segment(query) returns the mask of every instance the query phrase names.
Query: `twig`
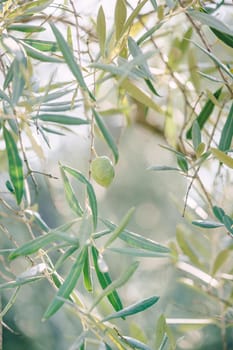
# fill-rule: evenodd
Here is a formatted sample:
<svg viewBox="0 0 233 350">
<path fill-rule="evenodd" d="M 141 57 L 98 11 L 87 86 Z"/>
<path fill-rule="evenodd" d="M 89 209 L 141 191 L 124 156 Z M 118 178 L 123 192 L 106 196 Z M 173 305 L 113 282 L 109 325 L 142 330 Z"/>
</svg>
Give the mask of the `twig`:
<svg viewBox="0 0 233 350">
<path fill-rule="evenodd" d="M 200 38 L 202 42 L 207 50 L 207 51 L 211 52 L 211 50 L 207 41 L 200 28 L 186 11 L 185 14 L 187 18 L 188 18 L 191 24 L 192 24 Z M 225 85 L 229 92 L 232 98 L 233 98 L 233 91 L 227 80 L 220 67 L 216 64 L 215 65 L 221 77 L 225 83 Z"/>
<path fill-rule="evenodd" d="M 42 175 L 52 179 L 57 179 L 55 180 L 59 179 L 58 177 L 51 174 L 42 172 L 40 171 L 34 170 L 30 170 L 26 176 L 26 177 L 31 175 L 32 173 Z"/>
<path fill-rule="evenodd" d="M 80 41 L 79 26 L 80 28 L 79 23 L 78 16 L 75 5 L 74 4 L 73 0 L 69 0 L 70 3 L 73 10 L 73 14 L 75 19 L 76 37 L 77 41 L 76 39 L 77 45 L 77 51 L 79 64 L 81 65 L 81 48 Z"/>
<path fill-rule="evenodd" d="M 209 141 L 207 147 L 208 150 L 214 137 L 215 132 L 219 121 L 221 117 L 221 114 L 225 104 L 225 101 L 222 106 L 222 108 L 220 108 L 217 118 L 216 122 L 215 122 L 211 133 L 209 137 Z"/>
</svg>

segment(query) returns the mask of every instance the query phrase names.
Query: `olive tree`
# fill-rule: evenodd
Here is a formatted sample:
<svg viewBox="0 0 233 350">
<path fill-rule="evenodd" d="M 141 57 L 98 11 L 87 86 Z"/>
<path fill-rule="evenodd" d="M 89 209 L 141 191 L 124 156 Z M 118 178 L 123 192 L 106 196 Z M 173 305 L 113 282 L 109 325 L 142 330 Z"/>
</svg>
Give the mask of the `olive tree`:
<svg viewBox="0 0 233 350">
<path fill-rule="evenodd" d="M 44 294 L 41 319 L 47 323 L 60 319 L 62 311 L 67 313 L 78 330 L 72 339 L 65 339 L 67 349 L 199 349 L 216 348 L 229 349 L 233 346 L 232 321 L 232 248 L 233 224 L 231 203 L 233 114 L 232 63 L 233 32 L 230 26 L 233 15 L 232 2 L 153 0 L 98 2 L 93 12 L 88 9 L 81 11 L 79 1 L 35 0 L 31 1 L 1 0 L 1 34 L 1 86 L 0 90 L 1 108 L 1 158 L 2 162 L 0 227 L 1 281 L 0 287 L 2 295 L 1 323 L 3 332 L 10 328 L 6 320 L 29 285 Z M 129 207 L 120 220 L 115 222 L 102 211 L 101 191 L 107 192 L 117 177 L 118 163 L 124 150 L 120 148 L 122 137 L 131 124 L 148 130 L 150 137 L 162 140 L 161 148 L 171 155 L 173 162 L 154 161 L 144 170 L 145 175 L 169 172 L 171 182 L 178 173 L 187 191 L 182 203 L 177 196 L 177 211 L 180 221 L 169 239 L 165 241 L 151 239 L 141 232 L 134 233 L 127 227 L 135 215 L 135 207 Z M 125 299 L 121 288 L 131 284 L 143 258 L 159 261 L 158 270 L 162 261 L 174 271 L 179 297 L 170 295 L 178 304 L 178 311 L 156 311 L 159 303 L 168 302 L 165 295 L 147 294 L 147 287 L 138 301 L 133 296 Z M 154 331 L 145 337 L 142 325 L 129 328 L 139 313 L 155 320 Z M 63 156 L 52 168 L 46 159 L 50 159 L 57 145 L 71 143 L 72 153 L 64 151 Z M 48 211 L 62 197 L 66 202 L 50 223 L 42 215 L 43 205 Z M 75 165 L 74 158 L 85 153 L 85 160 L 80 168 Z M 74 138 L 85 137 L 85 151 L 81 143 L 72 143 Z M 117 275 L 112 271 L 114 262 L 119 263 Z M 205 334 L 209 334 L 214 340 L 203 341 Z M 126 256 L 128 263 L 122 265 L 118 262 Z M 48 349 L 60 346 L 48 342 Z M 138 179 L 138 186 L 143 188 L 146 184 Z M 188 332 L 200 328 L 202 333 Z M 183 312 L 182 303 L 190 310 Z M 168 190 L 165 185 L 162 190 L 165 195 Z M 164 216 L 169 220 L 169 211 Z M 203 338 L 194 339 L 197 334 Z"/>
</svg>

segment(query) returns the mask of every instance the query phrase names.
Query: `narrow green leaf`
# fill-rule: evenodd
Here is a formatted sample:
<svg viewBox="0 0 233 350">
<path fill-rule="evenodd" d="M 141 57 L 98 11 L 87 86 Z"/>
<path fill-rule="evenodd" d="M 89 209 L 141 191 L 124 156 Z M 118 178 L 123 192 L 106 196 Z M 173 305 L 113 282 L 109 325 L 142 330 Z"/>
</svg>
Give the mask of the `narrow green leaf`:
<svg viewBox="0 0 233 350">
<path fill-rule="evenodd" d="M 120 82 L 120 86 L 126 90 L 126 92 L 136 100 L 148 107 L 151 108 L 157 112 L 161 114 L 163 114 L 163 112 L 160 106 L 152 99 L 142 90 L 140 89 L 133 83 L 130 80 L 126 79 Z"/>
<path fill-rule="evenodd" d="M 125 271 L 122 274 L 118 279 L 114 281 L 103 290 L 103 291 L 94 302 L 89 311 L 90 312 L 99 304 L 102 299 L 111 293 L 116 289 L 121 287 L 126 283 L 127 283 L 136 270 L 138 268 L 139 264 L 138 262 L 133 262 L 135 263 L 131 264 L 129 268 Z"/>
<path fill-rule="evenodd" d="M 104 122 L 101 117 L 96 111 L 95 109 L 92 109 L 93 114 L 97 125 L 103 136 L 106 142 L 110 148 L 114 156 L 115 161 L 117 164 L 119 157 L 119 155 L 117 146 L 113 138 Z"/>
<path fill-rule="evenodd" d="M 207 158 L 209 155 L 207 156 L 206 154 L 208 153 L 204 153 L 206 148 L 206 146 L 204 142 L 201 142 L 198 146 L 196 150 L 196 157 L 198 158 L 202 157 L 203 160 Z"/>
<path fill-rule="evenodd" d="M 61 105 L 57 103 L 56 106 L 51 106 L 45 105 L 41 106 L 40 111 L 41 112 L 47 112 L 51 113 L 58 112 L 70 111 L 76 109 L 74 108 L 80 107 L 80 104 L 76 103 L 77 104 L 67 104 Z M 82 118 L 81 120 L 83 120 Z"/>
<path fill-rule="evenodd" d="M 20 60 L 16 59 L 15 59 L 13 67 L 13 71 L 12 90 L 13 88 L 12 95 L 12 103 L 14 106 L 17 105 L 18 102 L 20 98 L 23 94 L 25 83 L 25 77 L 24 79 L 26 69 L 27 67 L 27 60 L 25 56 L 22 56 Z"/>
<path fill-rule="evenodd" d="M 180 169 L 174 167 L 166 166 L 149 166 L 151 167 L 147 168 L 148 170 L 157 171 L 180 171 Z"/>
<path fill-rule="evenodd" d="M 17 202 L 17 205 L 21 203 L 24 191 L 24 181 L 23 168 L 23 164 L 21 159 L 19 155 L 18 149 L 14 139 L 10 132 L 4 127 L 3 132 L 6 148 L 8 160 L 8 165 L 10 178 L 13 185 Z"/>
<path fill-rule="evenodd" d="M 188 172 L 188 163 L 185 156 L 183 156 L 177 155 L 177 163 L 181 170 L 186 173 Z"/>
<path fill-rule="evenodd" d="M 84 80 L 81 69 L 77 63 L 69 46 L 61 33 L 53 23 L 50 23 L 51 28 L 56 38 L 59 47 L 68 66 L 73 74 L 77 80 L 80 86 L 83 90 L 88 92 L 89 95 L 92 100 L 95 100 L 95 98 L 89 90 Z"/>
<path fill-rule="evenodd" d="M 154 87 L 153 82 L 152 84 L 151 80 L 147 79 L 145 79 L 145 82 L 148 87 L 153 94 L 159 97 L 161 97 L 157 91 Z"/>
<path fill-rule="evenodd" d="M 165 335 L 161 344 L 161 345 L 158 350 L 165 350 L 165 348 L 167 344 L 168 339 L 169 339 L 167 335 L 165 333 Z"/>
<path fill-rule="evenodd" d="M 120 56 L 118 59 L 118 66 L 117 68 L 119 72 L 119 74 L 118 74 L 121 78 L 121 80 L 125 80 L 123 79 L 128 78 L 135 80 L 139 80 L 142 79 L 146 80 L 147 79 L 151 79 L 151 74 L 142 69 L 141 68 L 141 64 L 145 62 L 148 58 L 152 57 L 152 52 L 150 51 L 148 52 L 139 54 L 139 55 L 127 60 L 126 58 Z"/>
<path fill-rule="evenodd" d="M 27 100 L 27 103 L 32 106 L 40 105 L 47 102 L 56 100 L 56 101 L 60 98 L 70 93 L 73 93 L 74 91 L 74 89 L 64 89 L 66 90 L 61 90 L 57 92 L 51 93 L 47 93 L 43 95 L 33 98 Z"/>
<path fill-rule="evenodd" d="M 214 14 L 214 16 L 216 12 L 214 12 L 224 5 L 224 0 L 222 0 L 215 3 L 210 2 L 212 1 L 207 1 L 200 6 L 203 6 L 199 9 L 202 13 L 203 12 L 210 14 Z"/>
<path fill-rule="evenodd" d="M 227 151 L 230 149 L 232 141 L 233 133 L 233 102 L 230 109 L 230 110 L 223 128 L 222 131 L 220 140 L 219 144 L 218 149 L 222 151 Z"/>
<path fill-rule="evenodd" d="M 49 134 L 50 130 L 49 128 L 47 132 L 46 128 L 45 130 L 43 126 L 41 127 L 38 122 L 37 125 L 36 125 L 38 133 L 40 133 L 40 134 L 47 145 L 49 149 L 50 148 L 51 148 L 49 139 L 48 138 L 46 133 L 48 132 Z"/>
<path fill-rule="evenodd" d="M 151 348 L 149 347 L 144 343 L 134 338 L 126 336 L 123 336 L 122 338 L 125 342 L 126 344 L 130 346 L 130 348 L 134 349 L 145 350 L 151 350 Z"/>
<path fill-rule="evenodd" d="M 48 244 L 53 243 L 58 240 L 59 241 L 63 241 L 67 242 L 72 245 L 74 245 L 77 247 L 79 246 L 79 242 L 77 238 L 68 236 L 68 235 L 61 232 L 53 232 L 51 233 L 47 233 L 46 235 L 40 236 L 31 241 L 29 241 L 13 251 L 9 256 L 9 259 L 12 260 L 20 256 L 26 256 L 34 253 L 48 245 Z"/>
<path fill-rule="evenodd" d="M 214 156 L 222 163 L 228 167 L 233 169 L 233 158 L 232 158 L 223 152 L 216 148 L 211 148 L 211 151 Z"/>
<path fill-rule="evenodd" d="M 85 342 L 85 340 L 81 346 L 80 346 L 79 350 L 85 350 L 86 349 Z"/>
<path fill-rule="evenodd" d="M 201 75 L 199 71 L 198 72 L 198 67 L 197 50 L 191 47 L 188 51 L 187 54 L 188 66 L 190 75 L 190 79 L 197 92 L 199 93 L 200 89 L 201 82 L 200 75 Z"/>
<path fill-rule="evenodd" d="M 177 37 L 175 37 L 171 44 L 171 47 L 170 52 L 168 58 L 168 62 L 171 68 L 177 68 L 178 66 L 182 61 L 187 51 L 188 52 L 189 52 L 190 40 L 191 39 L 193 30 L 192 27 L 189 27 L 185 32 L 181 40 Z"/>
<path fill-rule="evenodd" d="M 209 118 L 212 113 L 215 106 L 212 100 L 209 99 L 206 103 L 197 117 L 196 120 L 197 121 L 200 128 L 200 130 L 201 130 Z M 221 94 L 222 88 L 220 88 L 212 95 L 218 100 Z M 192 137 L 192 127 L 187 131 L 186 135 L 187 139 L 191 139 Z"/>
<path fill-rule="evenodd" d="M 87 180 L 85 176 L 76 170 L 67 166 L 64 166 L 62 165 L 63 170 L 67 171 L 69 174 L 73 176 L 79 181 L 87 186 L 87 191 L 90 207 L 91 207 L 92 215 L 94 229 L 96 229 L 97 225 L 98 215 L 98 209 L 96 197 L 93 187 L 89 181 Z"/>
<path fill-rule="evenodd" d="M 41 32 L 45 31 L 45 28 L 40 26 L 24 24 L 12 24 L 7 27 L 7 30 L 12 30 L 22 32 L 28 33 Z"/>
<path fill-rule="evenodd" d="M 182 158 L 184 155 L 184 154 L 178 151 L 174 148 L 169 146 L 163 145 L 159 145 L 160 147 L 169 151 L 175 154 L 176 155 L 180 155 Z"/>
<path fill-rule="evenodd" d="M 177 69 L 181 61 L 183 56 L 182 52 L 180 48 L 180 42 L 181 42 L 179 38 L 177 37 L 176 37 L 172 40 L 171 45 L 171 47 L 168 54 L 168 63 L 169 67 L 173 70 Z"/>
<path fill-rule="evenodd" d="M 100 284 L 103 289 L 107 288 L 112 282 L 111 278 L 108 272 L 102 272 L 99 267 L 98 263 L 99 253 L 97 249 L 93 246 L 92 247 L 92 253 L 94 266 L 96 273 L 98 279 Z M 112 292 L 107 295 L 107 297 L 109 301 L 115 310 L 118 311 L 122 309 L 123 307 L 121 300 L 116 290 L 113 290 Z"/>
<path fill-rule="evenodd" d="M 216 228 L 224 226 L 222 223 L 212 221 L 194 220 L 196 221 L 192 221 L 192 224 L 199 227 L 203 228 L 210 229 Z"/>
<path fill-rule="evenodd" d="M 34 39 L 22 39 L 22 41 L 34 48 L 41 51 L 46 52 L 55 52 L 59 51 L 59 48 L 56 42 L 54 41 L 50 41 Z"/>
<path fill-rule="evenodd" d="M 190 260 L 195 266 L 201 267 L 200 264 L 199 258 L 195 253 L 191 246 L 190 245 L 188 240 L 186 239 L 185 238 L 184 233 L 179 229 L 177 229 L 176 235 L 176 239 L 179 246 L 182 251 Z"/>
<path fill-rule="evenodd" d="M 9 127 L 14 134 L 14 135 L 18 136 L 19 130 L 19 126 L 15 118 L 9 118 L 7 121 L 9 125 Z"/>
<path fill-rule="evenodd" d="M 34 0 L 36 1 L 32 1 L 20 4 L 20 13 L 23 13 L 25 17 L 25 15 L 32 15 L 36 13 L 37 12 L 41 12 L 42 10 L 47 8 L 54 0 Z M 19 10 L 17 6 L 14 10 L 11 10 L 10 15 L 7 16 L 14 19 L 18 18 L 17 19 L 22 20 L 22 16 L 20 16 L 18 17 L 18 12 Z"/>
<path fill-rule="evenodd" d="M 39 114 L 32 118 L 34 119 L 38 119 L 46 122 L 50 122 L 55 123 L 67 125 L 84 125 L 89 124 L 89 121 L 84 119 L 79 118 L 66 115 L 56 114 Z"/>
<path fill-rule="evenodd" d="M 168 254 L 170 253 L 170 249 L 154 241 L 144 237 L 138 234 L 131 232 L 127 230 L 124 230 L 119 236 L 120 239 L 124 241 L 131 246 L 134 247 L 151 251 L 155 252 Z M 116 225 L 107 220 L 102 220 L 103 222 L 109 229 L 114 230 L 116 227 Z"/>
<path fill-rule="evenodd" d="M 12 71 L 10 74 L 10 76 L 12 83 L 12 95 L 11 100 L 13 105 L 15 106 L 18 102 L 23 93 L 24 88 L 25 84 L 25 79 L 27 67 L 27 56 L 25 51 L 21 44 L 14 38 L 6 35 L 3 35 L 2 45 L 6 48 L 7 52 L 11 54 L 14 58 L 13 62 L 14 62 L 11 67 Z M 9 75 L 8 78 L 9 80 Z"/>
<path fill-rule="evenodd" d="M 203 73 L 203 72 L 198 71 L 197 74 L 200 75 L 205 78 L 213 82 L 218 83 L 225 84 L 225 81 L 224 83 L 223 79 L 216 78 L 215 76 Z"/>
<path fill-rule="evenodd" d="M 153 76 L 149 69 L 149 67 L 147 61 L 150 58 L 154 56 L 154 51 L 148 51 L 144 53 L 142 51 L 139 47 L 136 41 L 135 41 L 130 37 L 132 39 L 129 39 L 128 44 L 132 58 L 133 59 L 127 59 L 123 57 L 119 57 L 118 60 L 118 65 L 124 70 L 128 70 L 128 77 L 130 78 L 134 78 L 133 74 L 131 77 L 130 72 L 135 74 L 135 79 L 145 78 L 148 79 L 153 79 Z M 122 80 L 127 77 L 126 73 L 125 75 L 121 74 Z"/>
<path fill-rule="evenodd" d="M 137 44 L 140 45 L 146 40 L 149 38 L 151 38 L 155 31 L 156 31 L 162 26 L 163 22 L 162 21 L 158 24 L 157 24 L 147 31 L 137 40 Z"/>
<path fill-rule="evenodd" d="M 95 230 L 97 226 L 98 216 L 98 209 L 96 197 L 93 187 L 89 182 L 87 185 L 87 191 L 89 202 L 91 209 L 92 213 L 93 223 L 94 230 Z"/>
<path fill-rule="evenodd" d="M 223 32 L 218 30 L 214 28 L 211 28 L 210 26 L 210 28 L 212 31 L 217 37 L 219 39 L 227 45 L 232 48 L 233 48 L 233 34 L 231 35 L 224 33 Z"/>
<path fill-rule="evenodd" d="M 168 257 L 171 255 L 169 254 L 164 253 L 149 251 L 141 249 L 133 248 L 109 248 L 110 251 L 116 253 L 130 256 L 139 257 L 151 258 L 155 258 L 160 257 L 158 258 L 164 257 Z"/>
<path fill-rule="evenodd" d="M 0 290 L 5 289 L 10 289 L 19 287 L 25 284 L 32 283 L 39 280 L 40 279 L 44 277 L 45 276 L 36 276 L 38 277 L 27 278 L 16 281 L 12 281 L 0 284 Z"/>
<path fill-rule="evenodd" d="M 62 266 L 63 263 L 75 252 L 79 249 L 79 246 L 75 245 L 77 246 L 72 246 L 67 249 L 63 254 L 61 254 L 60 258 L 57 260 L 55 265 L 54 268 L 55 271 L 58 270 L 59 267 Z M 60 288 L 60 285 L 59 286 Z"/>
<path fill-rule="evenodd" d="M 39 50 L 31 46 L 25 42 L 21 41 L 22 44 L 24 48 L 28 55 L 29 56 L 36 60 L 43 62 L 58 63 L 64 63 L 62 62 L 64 61 L 59 58 L 52 56 L 51 56 L 45 54 Z"/>
<path fill-rule="evenodd" d="M 130 52 L 133 57 L 137 57 L 138 56 L 143 55 L 143 53 L 136 42 L 134 40 L 132 37 L 129 37 L 128 40 L 128 45 Z M 139 66 L 143 72 L 151 78 L 152 76 L 151 72 L 150 71 L 149 67 L 146 61 L 145 59 Z"/>
<path fill-rule="evenodd" d="M 26 209 L 25 212 L 25 214 L 29 215 L 30 218 L 34 220 L 32 221 L 40 227 L 40 229 L 41 229 L 46 232 L 49 232 L 50 230 L 49 226 L 46 223 L 41 217 L 39 213 L 28 209 Z"/>
<path fill-rule="evenodd" d="M 230 255 L 230 250 L 226 249 L 220 251 L 215 260 L 212 269 L 212 275 L 214 276 L 220 269 L 229 257 Z"/>
<path fill-rule="evenodd" d="M 65 194 L 67 202 L 72 210 L 73 210 L 73 212 L 79 216 L 82 216 L 83 214 L 83 209 L 82 209 L 80 204 L 75 195 L 74 191 L 70 182 L 68 178 L 65 173 L 64 169 L 60 165 L 60 169 L 64 185 Z"/>
<path fill-rule="evenodd" d="M 203 24 L 222 32 L 229 35 L 233 35 L 233 31 L 223 23 L 224 22 L 217 19 L 217 18 L 206 13 L 197 11 L 195 10 L 188 10 L 187 13 L 193 18 L 197 20 Z"/>
<path fill-rule="evenodd" d="M 73 168 L 63 165 L 60 166 L 64 169 L 62 170 L 64 170 L 74 177 L 79 181 L 84 184 L 87 185 L 89 182 L 83 174 Z"/>
<path fill-rule="evenodd" d="M 93 233 L 92 235 L 93 239 L 97 239 L 109 234 L 113 231 L 108 229 L 106 230 L 102 230 L 98 232 Z"/>
<path fill-rule="evenodd" d="M 61 132 L 54 129 L 48 128 L 44 126 L 41 126 L 41 128 L 38 124 L 37 127 L 49 148 L 50 148 L 49 140 L 48 139 L 44 132 L 53 134 L 61 136 L 66 136 L 66 134 Z"/>
<path fill-rule="evenodd" d="M 180 44 L 179 47 L 183 54 L 187 52 L 189 48 L 190 42 L 190 40 L 192 36 L 193 32 L 193 28 L 191 27 L 189 27 L 186 32 L 185 32 L 183 37 L 181 41 L 180 40 Z"/>
<path fill-rule="evenodd" d="M 143 7 L 147 2 L 149 0 L 144 0 L 138 4 L 128 18 L 125 23 L 122 29 L 121 34 L 122 35 L 130 28 L 134 21 L 137 17 Z"/>
<path fill-rule="evenodd" d="M 83 275 L 84 285 L 86 289 L 88 292 L 92 292 L 93 290 L 93 286 L 91 270 L 90 261 L 89 252 L 87 252 L 84 263 L 83 268 Z"/>
<path fill-rule="evenodd" d="M 233 221 L 231 217 L 227 215 L 224 215 L 223 218 L 223 223 L 226 228 L 231 235 L 232 237 L 233 235 Z"/>
<path fill-rule="evenodd" d="M 13 79 L 14 69 L 14 65 L 15 59 L 14 59 L 8 69 L 6 73 L 6 74 L 3 86 L 4 90 L 7 88 L 12 81 Z M 1 92 L 0 94 L 0 98 L 2 98 L 1 96 Z M 10 103 L 8 100 L 8 104 L 9 103 L 11 104 L 11 100 Z"/>
<path fill-rule="evenodd" d="M 106 24 L 104 11 L 102 6 L 100 6 L 97 17 L 97 34 L 99 41 L 101 55 L 104 57 L 105 55 L 105 51 L 106 33 Z"/>
<path fill-rule="evenodd" d="M 127 10 L 125 2 L 125 0 L 117 0 L 115 8 L 114 18 L 115 28 L 115 33 L 116 41 L 117 41 L 121 38 L 123 27 L 125 23 L 127 15 Z"/>
<path fill-rule="evenodd" d="M 156 332 L 155 339 L 155 350 L 159 350 L 162 343 L 165 335 L 166 335 L 166 320 L 164 315 L 162 314 L 159 318 L 157 322 Z"/>
<path fill-rule="evenodd" d="M 70 100 L 63 101 L 49 102 L 44 103 L 44 105 L 40 107 L 52 108 L 50 109 L 52 109 L 58 106 L 60 107 L 64 106 L 68 107 L 69 105 L 70 109 L 71 110 L 75 105 L 72 103 L 75 102 L 74 103 L 82 101 L 82 99 L 80 100 L 73 101 L 73 102 Z M 74 93 L 74 90 L 70 90 L 69 93 Z"/>
<path fill-rule="evenodd" d="M 197 120 L 196 119 L 193 123 L 192 128 L 192 139 L 194 150 L 197 151 L 199 144 L 200 146 L 201 140 L 201 132 L 199 124 Z"/>
<path fill-rule="evenodd" d="M 79 222 L 79 219 L 76 218 L 76 219 L 71 220 L 67 222 L 66 223 L 59 226 L 51 231 L 52 232 L 66 232 L 71 229 L 72 226 Z"/>
<path fill-rule="evenodd" d="M 147 335 L 144 332 L 141 326 L 137 324 L 132 320 L 129 325 L 129 332 L 130 336 L 135 338 L 136 336 L 136 339 L 144 343 L 147 343 L 148 339 Z"/>
<path fill-rule="evenodd" d="M 156 0 L 150 0 L 153 7 L 155 11 L 157 11 L 157 7 L 158 7 Z"/>
<path fill-rule="evenodd" d="M 73 36 L 70 24 L 69 26 L 67 26 L 66 34 L 67 42 L 69 46 L 71 49 L 72 52 L 73 50 L 73 46 L 74 48 L 73 43 Z"/>
<path fill-rule="evenodd" d="M 175 349 L 177 345 L 177 343 L 173 332 L 169 326 L 168 325 L 166 320 L 166 333 L 169 341 L 170 349 L 171 350 L 175 350 Z M 197 289 L 200 290 L 200 288 Z"/>
<path fill-rule="evenodd" d="M 195 42 L 192 43 L 197 47 L 203 52 L 210 57 L 213 62 L 219 67 L 232 79 L 233 79 L 233 74 L 232 74 L 230 69 L 224 64 L 212 53 L 199 45 Z"/>
<path fill-rule="evenodd" d="M 137 66 L 141 65 L 146 59 L 151 57 L 153 54 L 152 52 L 148 52 L 144 54 L 143 53 L 128 61 L 122 57 L 118 57 L 118 66 L 115 64 L 110 64 L 100 63 L 98 62 L 90 64 L 90 68 L 91 67 L 103 70 L 107 72 L 111 73 L 111 75 L 116 76 L 121 78 L 120 82 L 124 81 L 125 78 L 129 78 L 131 79 L 138 80 L 141 78 L 145 79 L 149 79 L 152 77 L 147 72 L 140 70 L 142 69 L 137 68 Z"/>
<path fill-rule="evenodd" d="M 106 350 L 114 350 L 106 343 L 104 343 Z"/>
<path fill-rule="evenodd" d="M 41 108 L 50 108 L 52 109 L 58 107 L 66 107 L 70 109 L 71 110 L 78 106 L 81 106 L 81 104 L 78 105 L 78 102 L 83 102 L 83 99 L 79 99 L 81 100 L 70 101 L 72 100 L 65 101 L 61 101 L 51 102 L 45 102 Z M 71 93 L 75 93 L 74 90 L 70 90 L 69 92 Z M 73 83 L 70 80 L 69 84 Z"/>
<path fill-rule="evenodd" d="M 122 232 L 128 224 L 135 210 L 135 208 L 134 207 L 129 210 L 120 223 L 119 226 L 114 229 L 110 237 L 106 242 L 104 246 L 105 249 L 111 245 L 111 244 Z"/>
<path fill-rule="evenodd" d="M 15 192 L 12 184 L 8 179 L 5 183 L 6 187 L 9 191 L 9 192 L 14 193 Z"/>
<path fill-rule="evenodd" d="M 225 214 L 225 212 L 222 208 L 215 206 L 214 205 L 212 209 L 215 216 L 220 222 L 223 222 L 223 217 Z"/>
<path fill-rule="evenodd" d="M 106 317 L 101 321 L 104 322 L 109 320 L 118 318 L 123 317 L 125 317 L 139 313 L 149 308 L 159 301 L 159 297 L 155 296 L 148 298 L 141 301 L 137 303 L 131 305 L 125 308 Z"/>
<path fill-rule="evenodd" d="M 68 299 L 70 296 L 76 285 L 82 271 L 83 266 L 87 252 L 87 247 L 84 247 L 77 258 L 64 282 L 59 289 L 56 296 L 48 307 L 43 317 L 43 321 L 49 318 L 54 314 L 61 308 L 65 301 L 57 298 L 59 297 L 64 299 Z"/>
</svg>

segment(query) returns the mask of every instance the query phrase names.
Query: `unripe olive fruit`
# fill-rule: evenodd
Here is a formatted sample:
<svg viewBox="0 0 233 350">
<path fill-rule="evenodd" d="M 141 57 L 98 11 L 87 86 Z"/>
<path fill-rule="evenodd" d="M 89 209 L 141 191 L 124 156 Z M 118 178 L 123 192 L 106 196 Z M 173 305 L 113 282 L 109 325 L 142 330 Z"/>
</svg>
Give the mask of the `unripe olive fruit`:
<svg viewBox="0 0 233 350">
<path fill-rule="evenodd" d="M 111 183 L 114 177 L 115 173 L 114 168 L 111 161 L 108 157 L 104 156 L 102 156 L 94 159 L 91 164 L 91 169 L 92 177 L 95 181 L 95 182 L 104 187 L 108 187 Z"/>
</svg>

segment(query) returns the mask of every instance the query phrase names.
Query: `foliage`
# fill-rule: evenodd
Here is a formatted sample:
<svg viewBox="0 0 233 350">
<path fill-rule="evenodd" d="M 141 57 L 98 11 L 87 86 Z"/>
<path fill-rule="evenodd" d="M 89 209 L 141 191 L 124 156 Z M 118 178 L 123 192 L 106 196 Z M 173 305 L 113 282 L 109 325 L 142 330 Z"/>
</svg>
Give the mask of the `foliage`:
<svg viewBox="0 0 233 350">
<path fill-rule="evenodd" d="M 99 6 L 98 12 L 91 17 L 84 16 L 72 0 L 57 2 L 52 0 L 4 1 L 0 2 L 1 14 L 1 86 L 0 90 L 1 108 L 1 147 L 2 171 L 9 174 L 1 178 L 1 259 L 2 263 L 0 288 L 7 301 L 1 312 L 2 326 L 8 327 L 4 320 L 9 310 L 13 310 L 19 293 L 28 284 L 36 287 L 46 280 L 46 287 L 54 289 L 52 300 L 46 300 L 47 307 L 43 311 L 43 320 L 59 317 L 58 311 L 66 309 L 73 315 L 82 328 L 68 349 L 89 349 L 93 347 L 100 349 L 174 349 L 185 348 L 183 337 L 187 330 L 211 326 L 221 330 L 218 348 L 227 349 L 232 346 L 232 276 L 232 247 L 233 225 L 231 199 L 233 117 L 232 61 L 233 31 L 222 18 L 233 5 L 223 2 L 155 1 L 144 0 L 130 3 L 124 0 L 114 1 L 114 16 L 109 20 L 104 6 Z M 128 125 L 135 123 L 150 130 L 152 138 L 156 133 L 163 137 L 166 151 L 175 157 L 176 165 L 150 164 L 149 171 L 175 171 L 188 182 L 183 208 L 180 202 L 178 206 L 186 222 L 177 226 L 173 239 L 165 243 L 160 243 L 126 229 L 135 211 L 131 208 L 117 225 L 102 215 L 98 195 L 99 189 L 92 177 L 94 159 L 107 159 L 111 167 L 111 179 L 102 180 L 104 170 L 102 164 L 99 184 L 110 185 L 120 157 L 119 139 L 113 126 L 121 120 L 120 115 Z M 194 300 L 206 299 L 208 306 L 207 313 L 202 312 L 202 317 L 195 317 L 195 309 L 189 317 L 167 315 L 165 311 L 157 317 L 155 339 L 144 339 L 142 330 L 124 335 L 122 330 L 130 315 L 153 312 L 153 306 L 165 296 L 145 296 L 126 305 L 119 289 L 128 284 L 139 266 L 135 259 L 143 258 L 161 258 L 178 273 L 182 294 L 188 289 Z M 59 162 L 60 176 L 51 175 L 40 167 L 53 140 L 80 133 L 88 138 L 89 154 L 85 169 L 76 169 L 73 164 Z M 73 220 L 63 219 L 61 224 L 51 228 L 41 217 L 38 199 L 41 190 L 39 176 L 52 182 L 61 179 L 67 205 L 73 214 Z M 120 276 L 115 278 L 107 261 L 107 256 L 128 256 L 132 264 L 117 272 Z M 23 234 L 23 242 L 12 229 L 11 222 L 17 222 Z M 12 263 L 16 258 L 19 262 L 18 273 L 14 272 Z M 199 347 L 193 342 L 193 349 Z"/>
</svg>

